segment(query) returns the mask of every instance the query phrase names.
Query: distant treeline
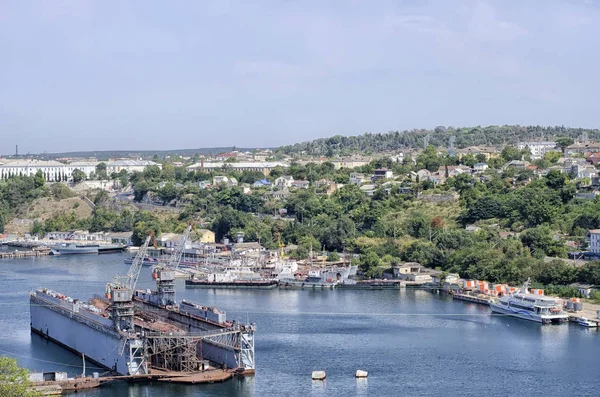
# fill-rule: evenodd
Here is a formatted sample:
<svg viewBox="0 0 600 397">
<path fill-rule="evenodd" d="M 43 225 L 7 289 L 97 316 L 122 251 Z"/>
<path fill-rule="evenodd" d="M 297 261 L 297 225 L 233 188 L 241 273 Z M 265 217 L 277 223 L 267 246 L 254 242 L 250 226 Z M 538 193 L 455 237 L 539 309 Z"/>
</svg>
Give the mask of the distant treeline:
<svg viewBox="0 0 600 397">
<path fill-rule="evenodd" d="M 121 158 L 140 157 L 146 159 L 151 159 L 156 155 L 160 160 L 169 155 L 176 155 L 188 157 L 192 157 L 196 154 L 218 154 L 228 152 L 235 150 L 243 152 L 256 150 L 253 148 L 238 148 L 234 147 L 219 147 L 191 149 L 163 150 L 119 150 L 97 151 L 83 151 L 56 153 L 30 154 L 21 157 L 47 159 L 52 159 L 68 157 L 79 158 L 96 158 L 99 160 L 107 160 L 111 158 Z"/>
<path fill-rule="evenodd" d="M 504 125 L 506 126 L 468 127 L 456 128 L 439 126 L 432 130 L 422 129 L 406 131 L 392 131 L 385 133 L 368 133 L 358 136 L 335 136 L 281 147 L 276 151 L 287 154 L 298 154 L 302 152 L 312 155 L 332 156 L 356 153 L 374 153 L 391 150 L 399 150 L 407 148 L 423 148 L 427 145 L 432 145 L 438 147 L 449 147 L 451 136 L 455 137 L 454 146 L 460 148 L 479 145 L 502 146 L 522 141 L 543 140 L 552 140 L 559 137 L 569 137 L 575 139 L 584 135 L 591 140 L 600 139 L 600 130 L 594 129 L 573 128 L 561 126 L 550 127 L 534 126 Z"/>
</svg>

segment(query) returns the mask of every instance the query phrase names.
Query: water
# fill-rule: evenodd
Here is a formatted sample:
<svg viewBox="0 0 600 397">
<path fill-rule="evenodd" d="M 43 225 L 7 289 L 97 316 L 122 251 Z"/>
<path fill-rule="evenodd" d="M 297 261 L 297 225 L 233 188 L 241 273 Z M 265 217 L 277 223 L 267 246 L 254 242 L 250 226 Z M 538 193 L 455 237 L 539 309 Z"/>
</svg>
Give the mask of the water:
<svg viewBox="0 0 600 397">
<path fill-rule="evenodd" d="M 597 375 L 597 360 L 600 355 L 600 333 L 573 325 L 544 326 L 515 319 L 490 316 L 487 308 L 479 305 L 453 301 L 446 297 L 419 290 L 385 291 L 270 291 L 185 289 L 182 280 L 177 280 L 178 297 L 225 309 L 229 319 L 249 320 L 257 323 L 256 346 L 257 372 L 254 378 L 237 379 L 221 384 L 186 386 L 163 384 L 115 384 L 77 395 L 89 397 L 126 396 L 139 397 L 212 396 L 353 396 L 504 395 L 597 395 L 600 380 Z M 121 254 L 95 256 L 50 257 L 0 261 L 0 353 L 16 357 L 21 365 L 36 371 L 60 370 L 75 374 L 81 373 L 81 358 L 29 332 L 28 290 L 39 287 L 47 287 L 75 297 L 86 298 L 103 293 L 106 282 L 115 274 L 128 271 Z M 149 268 L 143 268 L 139 283 L 140 288 L 153 288 Z M 313 382 L 310 378 L 312 370 L 326 370 L 326 382 Z M 353 375 L 358 368 L 370 372 L 367 380 L 357 381 Z M 95 371 L 93 364 L 88 363 L 88 373 Z"/>
</svg>

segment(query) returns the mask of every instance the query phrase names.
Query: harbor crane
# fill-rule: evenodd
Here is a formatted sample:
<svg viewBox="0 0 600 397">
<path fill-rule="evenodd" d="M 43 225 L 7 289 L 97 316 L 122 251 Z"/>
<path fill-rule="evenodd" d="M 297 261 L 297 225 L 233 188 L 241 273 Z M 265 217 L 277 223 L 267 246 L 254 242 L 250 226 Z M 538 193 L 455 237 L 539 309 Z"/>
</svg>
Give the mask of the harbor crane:
<svg viewBox="0 0 600 397">
<path fill-rule="evenodd" d="M 112 316 L 116 329 L 123 331 L 132 331 L 134 327 L 133 319 L 134 315 L 133 306 L 133 296 L 141 270 L 144 260 L 147 254 L 149 244 L 154 238 L 154 233 L 150 232 L 144 243 L 140 248 L 125 276 L 115 276 L 112 283 L 108 283 L 106 287 L 106 298 L 110 300 L 112 311 Z"/>
<path fill-rule="evenodd" d="M 175 294 L 175 272 L 178 270 L 186 243 L 194 226 L 190 223 L 182 236 L 174 248 L 168 261 L 166 266 L 160 265 L 155 266 L 152 273 L 152 277 L 156 280 L 157 288 L 156 294 L 157 300 L 155 303 L 161 306 L 176 305 Z"/>
</svg>

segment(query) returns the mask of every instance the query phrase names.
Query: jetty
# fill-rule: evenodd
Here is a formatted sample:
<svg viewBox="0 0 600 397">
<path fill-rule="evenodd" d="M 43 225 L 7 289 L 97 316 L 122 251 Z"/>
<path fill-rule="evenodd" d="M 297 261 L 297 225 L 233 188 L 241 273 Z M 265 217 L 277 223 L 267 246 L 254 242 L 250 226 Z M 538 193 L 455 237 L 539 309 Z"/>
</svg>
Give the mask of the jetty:
<svg viewBox="0 0 600 397">
<path fill-rule="evenodd" d="M 0 252 L 0 259 L 13 259 L 17 258 L 38 257 L 46 256 L 50 255 L 50 249 L 43 247 L 46 249 L 36 249 L 20 251 L 19 250 L 3 252 Z"/>
</svg>

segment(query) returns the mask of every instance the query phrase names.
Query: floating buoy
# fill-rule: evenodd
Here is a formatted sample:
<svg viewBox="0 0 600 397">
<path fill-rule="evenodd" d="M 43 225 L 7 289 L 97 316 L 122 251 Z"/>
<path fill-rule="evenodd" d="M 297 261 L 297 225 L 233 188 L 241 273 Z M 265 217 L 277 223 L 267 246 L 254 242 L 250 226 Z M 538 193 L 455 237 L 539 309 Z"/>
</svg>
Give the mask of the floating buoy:
<svg viewBox="0 0 600 397">
<path fill-rule="evenodd" d="M 313 371 L 312 374 L 312 380 L 325 380 L 326 376 L 326 372 L 324 371 Z"/>
<path fill-rule="evenodd" d="M 366 371 L 361 370 L 357 370 L 355 376 L 357 378 L 367 378 L 368 376 L 368 372 Z"/>
</svg>

